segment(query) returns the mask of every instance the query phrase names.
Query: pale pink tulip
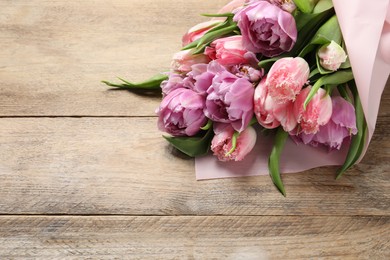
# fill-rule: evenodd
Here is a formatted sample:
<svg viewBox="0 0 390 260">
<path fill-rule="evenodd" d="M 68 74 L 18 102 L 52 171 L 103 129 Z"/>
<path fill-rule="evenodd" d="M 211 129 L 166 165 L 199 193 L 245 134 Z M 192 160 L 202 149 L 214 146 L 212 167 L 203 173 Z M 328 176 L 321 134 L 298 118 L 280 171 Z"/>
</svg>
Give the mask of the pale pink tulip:
<svg viewBox="0 0 390 260">
<path fill-rule="evenodd" d="M 215 135 L 211 143 L 211 149 L 216 157 L 217 156 L 220 161 L 241 161 L 253 148 L 256 142 L 257 134 L 253 127 L 248 127 L 238 136 L 237 141 L 236 149 L 230 154 L 228 154 L 232 147 L 232 138 L 235 131 L 229 124 L 215 124 L 214 129 Z"/>
<path fill-rule="evenodd" d="M 279 103 L 274 101 L 273 99 L 268 93 L 267 87 L 265 83 L 266 79 L 267 78 L 263 78 L 257 87 L 255 91 L 254 98 L 254 112 L 259 124 L 268 129 L 272 129 L 277 127 L 280 125 L 288 132 L 293 130 L 297 124 L 293 111 L 293 102 L 289 101 L 284 103 Z"/>
<path fill-rule="evenodd" d="M 258 61 L 255 54 L 245 49 L 242 43 L 242 38 L 241 34 L 236 36 L 227 37 L 223 38 L 219 38 L 211 43 L 210 47 L 206 47 L 205 54 L 211 59 L 216 60 L 222 65 L 227 66 L 245 64 L 252 64 L 254 65 L 258 63 Z"/>
<path fill-rule="evenodd" d="M 236 9 L 243 6 L 244 4 L 248 2 L 248 0 L 233 0 L 219 10 L 219 13 L 230 13 L 234 11 Z"/>
<path fill-rule="evenodd" d="M 276 61 L 271 68 L 268 74 L 266 84 L 268 88 L 269 94 L 276 102 L 283 103 L 290 101 L 294 101 L 296 97 L 299 93 L 308 80 L 310 71 L 308 63 L 303 59 L 299 57 L 294 58 L 288 57 L 290 58 L 282 58 Z"/>
<path fill-rule="evenodd" d="M 184 50 L 174 54 L 172 64 L 171 62 L 171 67 L 173 71 L 184 73 L 191 71 L 191 66 L 197 64 L 201 63 L 205 63 L 206 64 L 210 62 L 210 60 L 207 55 L 201 54 L 193 55 L 190 50 Z"/>
<path fill-rule="evenodd" d="M 299 124 L 298 133 L 302 132 L 306 134 L 314 134 L 318 132 L 320 126 L 322 126 L 328 123 L 331 117 L 332 113 L 332 101 L 330 97 L 324 89 L 320 88 L 308 104 L 305 110 L 304 107 L 304 103 L 311 89 L 311 86 L 306 87 L 308 88 L 303 89 L 297 98 L 294 104 L 294 114 Z"/>
<path fill-rule="evenodd" d="M 189 29 L 189 30 L 182 38 L 182 45 L 183 47 L 199 39 L 212 28 L 220 23 L 220 21 L 211 20 L 209 21 L 203 22 L 196 25 Z"/>
<path fill-rule="evenodd" d="M 318 50 L 318 55 L 320 59 L 320 63 L 322 67 L 326 69 L 331 71 L 335 71 L 339 69 L 342 63 L 343 63 L 347 60 L 347 56 L 343 48 L 335 42 L 331 40 L 331 43 L 320 48 L 319 52 Z"/>
</svg>

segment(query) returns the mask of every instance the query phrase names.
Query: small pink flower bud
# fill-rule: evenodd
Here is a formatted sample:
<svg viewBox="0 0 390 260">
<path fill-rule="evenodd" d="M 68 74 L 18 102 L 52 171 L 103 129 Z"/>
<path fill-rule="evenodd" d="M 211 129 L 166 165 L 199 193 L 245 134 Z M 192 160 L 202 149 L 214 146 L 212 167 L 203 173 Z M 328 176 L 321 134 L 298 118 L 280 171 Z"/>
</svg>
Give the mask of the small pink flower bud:
<svg viewBox="0 0 390 260">
<path fill-rule="evenodd" d="M 320 63 L 323 68 L 328 70 L 335 71 L 339 69 L 341 65 L 341 64 L 345 62 L 347 58 L 347 56 L 343 48 L 335 42 L 331 40 L 331 43 L 322 47 L 318 52 L 318 55 L 320 59 Z"/>
</svg>

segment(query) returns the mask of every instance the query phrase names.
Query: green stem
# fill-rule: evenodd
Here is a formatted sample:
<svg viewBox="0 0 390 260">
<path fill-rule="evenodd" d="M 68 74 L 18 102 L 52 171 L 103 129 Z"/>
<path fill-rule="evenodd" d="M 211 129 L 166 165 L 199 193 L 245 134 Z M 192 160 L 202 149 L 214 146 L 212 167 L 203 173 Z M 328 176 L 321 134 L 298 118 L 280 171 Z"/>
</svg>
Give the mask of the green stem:
<svg viewBox="0 0 390 260">
<path fill-rule="evenodd" d="M 285 132 L 282 127 L 279 127 L 276 134 L 275 139 L 274 147 L 273 148 L 271 154 L 269 158 L 268 165 L 271 178 L 274 184 L 281 193 L 286 197 L 286 194 L 285 189 L 283 183 L 281 179 L 280 168 L 280 157 L 284 147 L 286 141 L 289 135 L 288 132 Z"/>
<path fill-rule="evenodd" d="M 232 154 L 235 150 L 237 146 L 237 140 L 240 134 L 240 133 L 236 131 L 233 135 L 232 138 L 232 146 L 231 150 L 227 153 L 225 154 L 225 158 L 226 157 Z"/>
<path fill-rule="evenodd" d="M 118 77 L 119 80 L 123 82 L 124 83 L 120 84 L 113 83 L 106 81 L 100 81 L 103 83 L 109 86 L 124 89 L 137 89 L 152 90 L 156 90 L 160 89 L 161 82 L 168 79 L 168 76 L 164 74 L 159 74 L 145 81 L 137 83 L 133 83 Z"/>
</svg>

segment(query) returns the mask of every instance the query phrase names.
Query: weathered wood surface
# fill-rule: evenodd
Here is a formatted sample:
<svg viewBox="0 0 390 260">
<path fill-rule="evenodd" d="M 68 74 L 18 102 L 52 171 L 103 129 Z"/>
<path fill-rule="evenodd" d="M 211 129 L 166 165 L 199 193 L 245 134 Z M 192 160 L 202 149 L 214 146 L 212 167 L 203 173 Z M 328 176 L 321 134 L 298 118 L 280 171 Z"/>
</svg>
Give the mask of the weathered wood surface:
<svg viewBox="0 0 390 260">
<path fill-rule="evenodd" d="M 266 217 L 195 217 L 191 216 L 185 217 L 127 217 L 123 216 L 113 217 L 0 217 L 0 257 L 6 259 L 19 257 L 61 258 L 86 258 L 111 259 L 114 255 L 119 258 L 150 259 L 324 259 L 390 259 L 390 245 L 384 238 L 389 237 L 390 233 L 389 217 L 337 217 L 333 216 L 317 217 L 272 216 Z"/>
<path fill-rule="evenodd" d="M 389 156 L 390 132 L 387 126 L 388 118 L 380 118 L 376 135 L 364 161 L 353 169 L 339 181 L 334 180 L 336 167 L 327 167 L 298 174 L 287 174 L 283 176 L 288 194 L 286 199 L 277 192 L 268 176 L 205 181 L 197 182 L 195 177 L 193 160 L 182 156 L 168 145 L 156 128 L 156 118 L 2 118 L 0 130 L 0 175 L 1 181 L 0 198 L 0 213 L 37 214 L 87 214 L 196 215 L 342 215 L 389 215 L 389 194 L 390 166 L 388 162 Z"/>
<path fill-rule="evenodd" d="M 99 81 L 103 79 L 114 80 L 116 75 L 135 81 L 144 79 L 168 68 L 172 54 L 180 48 L 180 37 L 191 25 L 206 20 L 197 14 L 215 11 L 229 0 L 206 1 L 184 0 L 93 0 L 75 1 L 53 0 L 32 1 L 26 0 L 0 0 L 0 258 L 98 258 L 239 259 L 261 258 L 280 259 L 324 258 L 341 259 L 390 259 L 389 239 L 390 216 L 390 138 L 389 134 L 390 80 L 382 97 L 377 129 L 365 159 L 338 182 L 334 180 L 335 167 L 329 167 L 283 176 L 289 197 L 284 198 L 275 190 L 268 176 L 195 182 L 194 162 L 170 148 L 156 129 L 154 111 L 160 100 L 160 94 L 108 90 Z"/>
</svg>

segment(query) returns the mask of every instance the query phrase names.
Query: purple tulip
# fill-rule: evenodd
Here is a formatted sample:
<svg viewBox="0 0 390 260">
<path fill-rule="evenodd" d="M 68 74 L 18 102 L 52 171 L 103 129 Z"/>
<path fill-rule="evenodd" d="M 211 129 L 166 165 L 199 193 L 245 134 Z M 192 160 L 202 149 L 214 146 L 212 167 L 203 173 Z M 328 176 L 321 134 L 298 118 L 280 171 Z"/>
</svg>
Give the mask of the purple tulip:
<svg viewBox="0 0 390 260">
<path fill-rule="evenodd" d="M 235 131 L 242 132 L 247 127 L 253 115 L 253 104 L 254 88 L 251 82 L 250 82 L 245 78 L 240 78 L 234 75 L 216 62 L 214 61 L 209 64 L 209 69 L 216 73 L 211 85 L 207 92 L 206 106 L 204 111 L 207 117 L 214 121 L 224 123 L 229 123 Z"/>
<path fill-rule="evenodd" d="M 331 118 L 329 122 L 325 125 L 320 127 L 318 132 L 315 134 L 306 134 L 302 133 L 297 136 L 303 143 L 312 145 L 313 146 L 317 146 L 318 144 L 322 144 L 329 147 L 331 149 L 340 149 L 345 139 L 357 134 L 355 110 L 352 104 L 342 98 L 342 97 L 337 96 L 332 98 L 332 103 L 333 109 Z"/>
<path fill-rule="evenodd" d="M 185 83 L 183 75 L 176 73 L 174 73 L 170 72 L 168 76 L 170 77 L 168 79 L 163 81 L 160 86 L 164 97 L 174 90 L 180 88 L 188 88 Z"/>
<path fill-rule="evenodd" d="M 169 93 L 162 101 L 156 112 L 158 116 L 158 128 L 162 131 L 166 132 L 174 136 L 192 136 L 198 133 L 201 127 L 205 125 L 207 121 L 207 119 L 203 112 L 205 104 L 205 97 L 197 93 L 190 89 L 182 88 L 178 88 Z"/>
<path fill-rule="evenodd" d="M 246 49 L 255 53 L 260 53 L 268 57 L 272 57 L 277 56 L 292 49 L 297 39 L 297 30 L 294 18 L 291 14 L 272 4 L 266 1 L 254 1 L 236 12 L 233 19 L 237 22 L 243 37 L 243 44 Z"/>
</svg>

